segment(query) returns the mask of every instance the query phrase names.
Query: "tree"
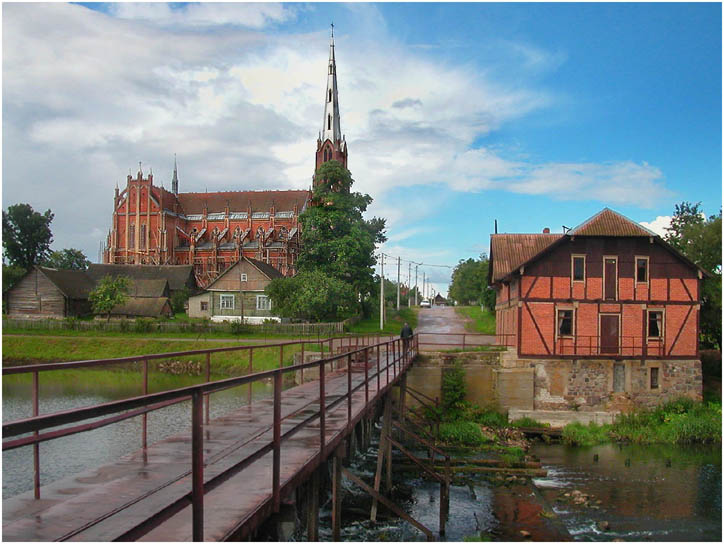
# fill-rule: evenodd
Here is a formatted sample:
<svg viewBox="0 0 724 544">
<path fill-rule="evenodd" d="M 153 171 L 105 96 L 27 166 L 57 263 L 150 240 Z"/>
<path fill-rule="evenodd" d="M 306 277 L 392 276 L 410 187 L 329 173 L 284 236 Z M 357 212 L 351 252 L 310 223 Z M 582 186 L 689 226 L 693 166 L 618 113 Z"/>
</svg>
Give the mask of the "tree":
<svg viewBox="0 0 724 544">
<path fill-rule="evenodd" d="M 86 270 L 91 262 L 86 257 L 81 250 L 69 248 L 58 251 L 54 251 L 44 260 L 43 265 L 51 268 L 77 270 Z"/>
<path fill-rule="evenodd" d="M 3 211 L 2 217 L 3 249 L 4 255 L 12 266 L 19 266 L 27 271 L 34 265 L 41 262 L 46 258 L 53 238 L 50 228 L 54 216 L 49 209 L 43 214 L 34 211 L 30 204 L 16 204 L 8 207 L 8 212 Z"/>
<path fill-rule="evenodd" d="M 315 180 L 322 180 L 314 189 L 312 201 L 313 205 L 300 215 L 302 230 L 302 248 L 297 265 L 299 272 L 321 272 L 326 276 L 346 283 L 358 297 L 360 303 L 373 294 L 374 286 L 375 245 L 385 241 L 385 220 L 381 218 L 364 219 L 363 214 L 372 201 L 370 196 L 350 191 L 353 181 L 350 172 L 337 161 L 332 160 L 322 164 L 315 174 Z"/>
<path fill-rule="evenodd" d="M 355 313 L 357 299 L 354 291 L 350 285 L 319 270 L 309 270 L 300 272 L 292 278 L 280 278 L 272 280 L 266 287 L 265 292 L 272 300 L 274 312 L 283 317 L 293 317 L 307 319 L 315 321 L 326 321 L 347 318 Z"/>
<path fill-rule="evenodd" d="M 452 279 L 448 294 L 450 298 L 461 304 L 482 304 L 488 309 L 494 308 L 495 302 L 495 292 L 487 286 L 488 276 L 489 260 L 485 254 L 481 254 L 478 260 L 470 258 L 465 261 L 461 260 L 452 272 Z"/>
<path fill-rule="evenodd" d="M 704 347 L 720 348 L 722 336 L 722 297 L 721 293 L 722 281 L 722 214 L 705 217 L 700 208 L 700 203 L 692 204 L 687 201 L 675 206 L 675 212 L 664 239 L 688 258 L 712 275 L 702 280 L 702 304 L 700 316 L 701 334 L 701 342 Z"/>
<path fill-rule="evenodd" d="M 130 279 L 125 276 L 114 276 L 106 275 L 101 280 L 95 289 L 90 292 L 89 297 L 92 307 L 94 313 L 98 315 L 106 315 L 109 322 L 112 309 L 116 306 L 124 303 L 128 299 L 127 295 L 130 285 Z"/>
<path fill-rule="evenodd" d="M 10 289 L 14 285 L 25 275 L 26 271 L 24 268 L 16 266 L 10 266 L 3 264 L 2 269 L 2 289 L 3 293 Z"/>
</svg>

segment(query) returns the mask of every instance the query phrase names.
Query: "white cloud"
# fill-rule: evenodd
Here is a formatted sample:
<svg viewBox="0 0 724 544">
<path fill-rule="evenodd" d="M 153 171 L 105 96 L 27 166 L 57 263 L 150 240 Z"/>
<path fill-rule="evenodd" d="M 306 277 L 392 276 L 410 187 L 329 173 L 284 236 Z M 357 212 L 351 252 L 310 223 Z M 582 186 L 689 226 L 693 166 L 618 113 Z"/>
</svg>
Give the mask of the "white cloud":
<svg viewBox="0 0 724 544">
<path fill-rule="evenodd" d="M 665 230 L 671 225 L 672 216 L 657 216 L 653 221 L 649 222 L 643 221 L 639 223 L 646 228 L 652 231 L 662 237 L 669 233 Z"/>
</svg>

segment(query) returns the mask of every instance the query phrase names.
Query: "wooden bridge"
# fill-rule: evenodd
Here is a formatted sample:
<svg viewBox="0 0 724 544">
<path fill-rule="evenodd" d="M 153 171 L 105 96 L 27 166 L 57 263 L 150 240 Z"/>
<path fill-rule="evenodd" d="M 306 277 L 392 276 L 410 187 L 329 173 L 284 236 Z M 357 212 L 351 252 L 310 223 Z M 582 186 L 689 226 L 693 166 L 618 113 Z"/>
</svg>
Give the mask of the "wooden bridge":
<svg viewBox="0 0 724 544">
<path fill-rule="evenodd" d="M 88 541 L 138 540 L 166 541 L 248 539 L 265 519 L 280 508 L 280 503 L 331 457 L 337 481 L 341 470 L 361 487 L 367 486 L 339 465 L 340 448 L 362 418 L 370 417 L 394 384 L 405 385 L 405 374 L 418 350 L 419 335 L 406 346 L 398 339 L 354 337 L 189 351 L 113 359 L 3 368 L 3 375 L 30 373 L 33 377 L 33 417 L 3 424 L 3 451 L 23 447 L 32 448 L 35 474 L 33 490 L 3 501 L 3 540 L 13 541 L 83 540 Z M 93 368 L 111 364 L 139 363 L 143 378 L 142 396 L 44 415 L 38 415 L 38 384 L 42 373 L 71 368 Z M 141 449 L 111 464 L 66 477 L 40 487 L 40 442 L 72 435 L 82 439 L 84 432 L 134 417 L 142 419 Z M 148 365 L 157 360 L 190 356 L 206 357 L 206 384 L 148 394 Z M 190 430 L 147 445 L 147 413 L 152 411 L 191 399 Z M 210 382 L 213 354 L 228 351 L 248 352 L 249 374 Z M 248 396 L 246 406 L 216 419 L 209 419 L 210 394 L 233 388 Z M 279 368 L 252 373 L 254 350 L 279 348 Z M 274 384 L 272 397 L 252 402 L 251 383 L 265 380 Z M 367 490 L 402 517 L 406 516 L 378 494 L 382 457 L 381 453 L 374 489 Z M 305 362 L 305 346 L 321 343 L 322 359 Z M 336 488 L 333 484 L 333 524 L 338 537 L 340 513 Z M 301 363 L 286 365 L 284 353 L 301 350 Z M 296 375 L 301 384 L 289 387 L 287 378 Z M 391 470 L 390 439 L 387 443 L 388 478 Z M 429 538 L 433 533 L 410 518 Z M 441 452 L 428 443 L 431 456 Z M 314 381 L 306 381 L 303 373 L 314 374 Z M 449 483 L 441 479 L 441 493 Z M 404 418 L 404 393 L 400 405 Z"/>
</svg>

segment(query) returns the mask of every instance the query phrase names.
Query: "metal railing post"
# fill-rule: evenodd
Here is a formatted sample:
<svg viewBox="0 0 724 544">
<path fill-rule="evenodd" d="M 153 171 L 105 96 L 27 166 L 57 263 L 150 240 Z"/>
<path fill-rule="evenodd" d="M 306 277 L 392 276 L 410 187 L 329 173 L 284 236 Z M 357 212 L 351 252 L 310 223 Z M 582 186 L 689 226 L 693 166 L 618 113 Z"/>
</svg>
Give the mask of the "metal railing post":
<svg viewBox="0 0 724 544">
<path fill-rule="evenodd" d="M 280 370 L 274 374 L 274 412 L 273 435 L 273 469 L 272 476 L 273 502 L 274 512 L 279 512 L 280 506 L 280 468 L 281 446 L 281 403 L 282 377 L 282 371 Z"/>
<path fill-rule="evenodd" d="M 319 379 L 320 395 L 320 450 L 321 460 L 324 460 L 325 447 L 326 441 L 325 431 L 326 417 L 326 401 L 324 360 L 320 359 Z"/>
<path fill-rule="evenodd" d="M 148 361 L 145 357 L 142 361 L 143 371 L 143 395 L 148 395 Z M 142 417 L 142 449 L 145 450 L 147 449 L 147 415 L 145 412 Z"/>
<path fill-rule="evenodd" d="M 463 335 L 462 347 L 463 351 L 465 349 L 466 341 L 466 335 L 464 332 Z"/>
<path fill-rule="evenodd" d="M 33 443 L 34 486 L 34 497 L 36 500 L 40 499 L 40 478 L 39 443 Z M 38 371 L 33 371 L 32 408 L 32 415 L 34 417 L 39 415 L 39 375 Z M 34 436 L 38 436 L 39 432 L 35 430 Z"/>
<path fill-rule="evenodd" d="M 377 372 L 377 390 L 379 394 L 380 388 L 380 383 L 381 379 L 380 372 L 380 354 L 379 343 L 376 347 Z"/>
<path fill-rule="evenodd" d="M 306 343 L 303 339 L 301 342 L 301 364 L 304 364 L 305 360 L 304 361 L 305 347 Z M 304 384 L 304 368 L 300 368 L 300 384 Z"/>
<path fill-rule="evenodd" d="M 249 375 L 253 373 L 253 346 L 247 351 L 249 352 L 248 371 Z M 249 382 L 248 386 L 247 395 L 247 401 L 248 407 L 251 407 L 252 401 L 252 382 Z"/>
<path fill-rule="evenodd" d="M 348 386 L 347 397 L 347 410 L 348 420 L 347 424 L 350 425 L 351 421 L 352 405 L 352 373 L 351 364 L 352 362 L 351 353 L 348 353 L 347 358 L 347 382 Z"/>
<path fill-rule="evenodd" d="M 206 356 L 206 382 L 211 382 L 211 353 L 207 351 Z M 205 421 L 208 425 L 210 421 L 210 394 L 205 394 Z"/>
<path fill-rule="evenodd" d="M 193 541 L 198 542 L 203 542 L 204 538 L 204 483 L 203 450 L 203 429 L 202 425 L 203 415 L 203 410 L 202 395 L 197 388 L 192 394 L 192 523 Z"/>
<path fill-rule="evenodd" d="M 369 381 L 368 366 L 369 362 L 368 355 L 368 348 L 364 347 L 364 368 L 365 390 L 365 405 L 369 404 Z"/>
<path fill-rule="evenodd" d="M 279 364 L 279 368 L 283 368 L 284 365 L 283 360 L 283 356 L 284 344 L 281 344 L 280 347 Z"/>
</svg>

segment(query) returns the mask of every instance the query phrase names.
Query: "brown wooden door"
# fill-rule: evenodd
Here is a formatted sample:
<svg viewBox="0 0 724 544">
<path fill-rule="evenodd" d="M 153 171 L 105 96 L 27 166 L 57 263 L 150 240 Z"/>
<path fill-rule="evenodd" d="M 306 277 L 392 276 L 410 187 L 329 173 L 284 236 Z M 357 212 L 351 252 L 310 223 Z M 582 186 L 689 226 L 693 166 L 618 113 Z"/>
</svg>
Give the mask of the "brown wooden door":
<svg viewBox="0 0 724 544">
<path fill-rule="evenodd" d="M 600 354 L 618 354 L 619 350 L 619 315 L 600 315 Z"/>
<path fill-rule="evenodd" d="M 604 290 L 604 300 L 616 300 L 617 272 L 617 264 L 616 259 L 606 258 L 604 261 L 604 275 L 605 279 Z"/>
</svg>

